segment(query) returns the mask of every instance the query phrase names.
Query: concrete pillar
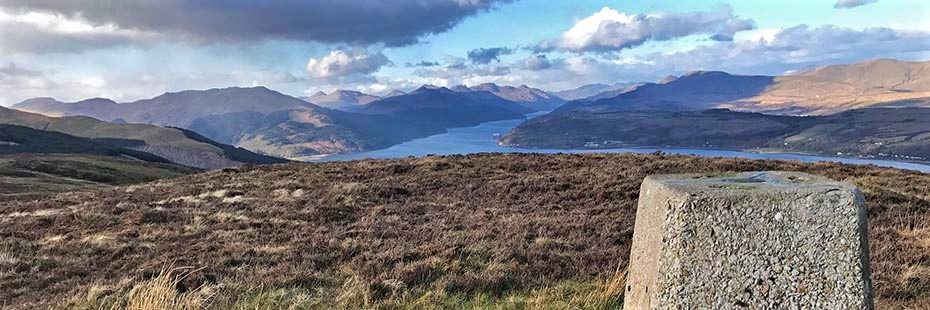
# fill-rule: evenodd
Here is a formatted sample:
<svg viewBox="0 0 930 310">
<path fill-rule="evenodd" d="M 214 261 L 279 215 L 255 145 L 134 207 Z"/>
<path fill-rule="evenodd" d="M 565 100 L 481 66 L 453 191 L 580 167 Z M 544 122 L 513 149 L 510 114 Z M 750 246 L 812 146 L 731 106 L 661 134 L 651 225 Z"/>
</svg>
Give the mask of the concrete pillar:
<svg viewBox="0 0 930 310">
<path fill-rule="evenodd" d="M 660 175 L 646 177 L 641 187 L 624 305 L 626 309 L 873 309 L 869 261 L 867 211 L 861 194 L 854 186 L 803 173 L 789 172 L 751 172 L 751 173 Z"/>
</svg>

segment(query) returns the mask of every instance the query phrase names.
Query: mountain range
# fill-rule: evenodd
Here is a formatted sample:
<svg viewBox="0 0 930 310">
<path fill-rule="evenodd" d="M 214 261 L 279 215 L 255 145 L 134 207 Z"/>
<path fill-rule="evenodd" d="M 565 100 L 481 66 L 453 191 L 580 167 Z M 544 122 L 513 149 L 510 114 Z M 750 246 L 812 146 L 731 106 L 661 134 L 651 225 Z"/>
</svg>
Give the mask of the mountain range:
<svg viewBox="0 0 930 310">
<path fill-rule="evenodd" d="M 553 92 L 553 94 L 567 101 L 586 99 L 604 94 L 604 96 L 609 96 L 609 94 L 614 93 L 618 94 L 628 90 L 632 87 L 638 86 L 641 83 L 617 83 L 609 85 L 607 84 L 598 83 L 594 84 L 588 84 L 573 89 Z"/>
<path fill-rule="evenodd" d="M 525 137 L 536 137 L 519 143 L 524 146 L 534 146 L 532 142 L 561 131 L 576 132 L 560 127 L 570 123 L 559 118 L 602 120 L 611 113 L 628 111 L 655 112 L 678 112 L 725 108 L 735 111 L 788 115 L 825 115 L 864 107 L 930 106 L 929 62 L 913 62 L 879 59 L 855 64 L 829 66 L 783 76 L 737 75 L 719 71 L 693 71 L 679 77 L 669 76 L 656 83 L 628 83 L 587 85 L 567 92 L 550 93 L 523 85 L 514 87 L 485 84 L 449 88 L 427 85 L 408 93 L 398 92 L 382 97 L 344 90 L 317 94 L 303 100 L 262 87 L 191 90 L 164 94 L 153 98 L 124 103 L 101 98 L 94 98 L 72 103 L 60 102 L 50 98 L 34 98 L 18 104 L 13 108 L 54 116 L 87 116 L 116 124 L 142 124 L 176 127 L 174 134 L 199 143 L 198 147 L 213 150 L 213 154 L 226 154 L 207 141 L 244 148 L 254 152 L 288 158 L 299 158 L 324 154 L 355 152 L 384 148 L 413 139 L 445 132 L 449 128 L 473 126 L 484 122 L 525 118 L 525 114 L 556 108 L 549 116 L 528 121 L 515 130 Z M 217 167 L 233 163 L 199 163 L 172 152 L 176 147 L 169 143 L 160 146 L 156 141 L 147 141 L 145 146 L 135 146 L 173 161 L 199 167 Z M 84 137 L 96 135 L 95 131 L 67 133 Z M 559 97 L 579 98 L 566 103 Z M 312 102 L 328 105 L 333 108 L 323 107 Z M 571 138 L 567 133 L 558 139 Z"/>
<path fill-rule="evenodd" d="M 525 85 L 521 85 L 517 87 L 511 86 L 501 86 L 491 83 L 485 83 L 469 87 L 462 85 L 453 87 L 452 90 L 459 91 L 479 91 L 488 92 L 500 97 L 517 103 L 534 111 L 547 111 L 552 110 L 565 103 L 566 100 L 555 95 L 539 89 L 529 87 Z"/>
<path fill-rule="evenodd" d="M 391 96 L 375 100 L 376 97 L 357 92 L 337 91 L 308 100 L 336 102 L 340 100 L 352 100 L 358 104 L 345 111 L 327 108 L 262 87 L 245 88 L 234 87 L 222 89 L 193 90 L 164 94 L 151 99 L 123 103 L 97 98 L 72 103 L 60 102 L 50 98 L 29 99 L 12 107 L 16 109 L 49 115 L 64 116 L 82 115 L 116 123 L 137 123 L 181 128 L 195 132 L 210 140 L 245 148 L 260 153 L 291 158 L 346 152 L 356 152 L 387 147 L 413 139 L 441 133 L 450 128 L 470 126 L 489 121 L 524 118 L 524 114 L 537 111 L 525 105 L 533 105 L 529 96 L 519 103 L 499 97 L 491 92 L 475 90 L 453 91 L 447 88 L 423 87 L 409 93 L 396 92 Z M 539 91 L 524 88 L 513 88 L 555 102 Z M 500 93 L 511 88 L 500 88 Z"/>
<path fill-rule="evenodd" d="M 550 114 L 529 120 L 503 136 L 500 144 L 525 147 L 590 148 L 645 146 L 694 147 L 737 149 L 758 149 L 835 155 L 835 154 L 929 161 L 930 154 L 930 62 L 910 62 L 880 59 L 853 64 L 829 66 L 785 76 L 745 76 L 716 71 L 696 71 L 677 77 L 669 77 L 658 83 L 647 83 L 609 98 L 570 101 Z"/>
<path fill-rule="evenodd" d="M 560 107 L 557 111 L 562 112 L 571 110 L 608 111 L 631 110 L 697 110 L 715 108 L 726 108 L 741 111 L 791 115 L 821 115 L 835 113 L 851 109 L 882 105 L 913 105 L 912 101 L 930 98 L 930 61 L 918 62 L 909 62 L 886 59 L 879 59 L 853 64 L 828 66 L 795 74 L 779 76 L 737 75 L 719 71 L 693 71 L 679 77 L 668 78 L 659 83 L 646 83 L 611 97 L 600 96 L 570 102 Z"/>
<path fill-rule="evenodd" d="M 376 100 L 381 99 L 381 97 L 356 91 L 346 90 L 336 90 L 328 94 L 324 92 L 320 91 L 308 97 L 299 97 L 302 99 L 320 106 L 333 109 L 345 110 L 349 110 Z"/>
</svg>

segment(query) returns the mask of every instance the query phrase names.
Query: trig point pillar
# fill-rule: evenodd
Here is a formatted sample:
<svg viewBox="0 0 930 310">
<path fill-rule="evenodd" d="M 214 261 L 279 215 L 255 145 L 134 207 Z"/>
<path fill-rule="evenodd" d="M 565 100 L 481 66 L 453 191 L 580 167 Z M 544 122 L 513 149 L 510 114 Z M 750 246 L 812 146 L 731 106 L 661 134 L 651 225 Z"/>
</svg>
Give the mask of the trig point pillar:
<svg viewBox="0 0 930 310">
<path fill-rule="evenodd" d="M 626 310 L 639 309 L 873 309 L 870 275 L 867 214 L 862 196 L 854 186 L 807 174 L 791 172 L 751 172 L 752 173 L 660 175 L 647 177 L 642 184 L 637 212 L 624 305 Z"/>
</svg>

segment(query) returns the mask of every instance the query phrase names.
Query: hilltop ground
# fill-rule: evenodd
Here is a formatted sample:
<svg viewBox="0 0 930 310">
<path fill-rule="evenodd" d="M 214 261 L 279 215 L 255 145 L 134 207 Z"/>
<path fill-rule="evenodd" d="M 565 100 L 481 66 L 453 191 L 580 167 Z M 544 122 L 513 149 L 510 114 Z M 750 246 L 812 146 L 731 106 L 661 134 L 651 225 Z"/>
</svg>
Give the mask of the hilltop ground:
<svg viewBox="0 0 930 310">
<path fill-rule="evenodd" d="M 458 305 L 463 308 L 606 308 L 618 306 L 620 296 L 610 280 L 627 263 L 639 186 L 644 176 L 655 173 L 765 170 L 800 170 L 854 183 L 864 192 L 869 207 L 873 277 L 877 306 L 882 309 L 930 309 L 930 175 L 876 167 L 655 155 L 615 154 L 568 155 L 476 155 L 250 167 L 206 173 L 140 185 L 62 194 L 52 199 L 0 203 L 0 303 L 19 308 L 124 306 L 131 287 L 156 275 L 167 264 L 194 267 L 177 286 L 186 304 L 198 304 L 217 309 L 254 309 L 258 306 L 301 308 L 437 308 Z M 150 286 L 136 286 L 136 295 Z"/>
</svg>

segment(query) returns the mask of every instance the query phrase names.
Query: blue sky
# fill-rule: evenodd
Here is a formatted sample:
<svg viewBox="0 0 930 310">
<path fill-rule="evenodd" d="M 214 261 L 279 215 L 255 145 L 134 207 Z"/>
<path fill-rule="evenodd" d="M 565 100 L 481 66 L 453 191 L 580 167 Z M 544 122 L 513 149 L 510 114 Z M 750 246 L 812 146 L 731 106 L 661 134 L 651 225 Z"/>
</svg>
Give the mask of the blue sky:
<svg viewBox="0 0 930 310">
<path fill-rule="evenodd" d="M 912 60 L 930 60 L 930 5 L 920 0 L 667 1 L 429 0 L 364 1 L 348 0 L 336 5 L 325 1 L 283 1 L 262 7 L 250 1 L 173 1 L 168 4 L 137 0 L 124 0 L 125 7 L 108 8 L 92 0 L 69 1 L 67 5 L 55 0 L 0 0 L 0 60 L 0 105 L 9 105 L 31 97 L 50 96 L 69 101 L 98 96 L 126 102 L 154 96 L 167 91 L 234 86 L 264 86 L 296 96 L 339 88 L 381 93 L 394 89 L 408 90 L 427 83 L 445 86 L 491 82 L 561 90 L 586 84 L 649 81 L 698 69 L 723 70 L 743 74 L 779 74 L 829 64 L 884 57 Z"/>
</svg>

